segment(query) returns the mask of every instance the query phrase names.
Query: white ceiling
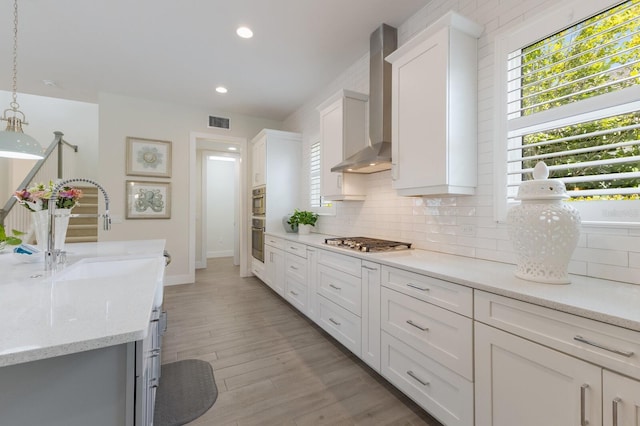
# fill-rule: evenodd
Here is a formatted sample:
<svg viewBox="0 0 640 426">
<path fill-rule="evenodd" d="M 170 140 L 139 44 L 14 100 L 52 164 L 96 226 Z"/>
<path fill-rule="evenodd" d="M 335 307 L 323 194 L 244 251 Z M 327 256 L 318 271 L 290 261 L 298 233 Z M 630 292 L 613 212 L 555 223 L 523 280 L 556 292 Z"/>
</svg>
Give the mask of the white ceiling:
<svg viewBox="0 0 640 426">
<path fill-rule="evenodd" d="M 383 22 L 396 27 L 427 4 L 429 0 L 82 0 L 19 0 L 18 71 L 18 92 L 97 103 L 97 94 L 102 91 L 149 99 L 187 104 L 222 111 L 283 120 L 369 50 L 369 34 Z M 0 90 L 11 90 L 13 24 L 12 20 L 13 0 L 2 0 L 0 31 Z M 234 34 L 239 25 L 249 25 L 254 32 L 254 39 L 244 40 Z M 228 87 L 229 93 L 219 96 L 213 89 L 220 84 Z M 59 87 L 46 87 L 42 80 L 54 80 Z"/>
</svg>

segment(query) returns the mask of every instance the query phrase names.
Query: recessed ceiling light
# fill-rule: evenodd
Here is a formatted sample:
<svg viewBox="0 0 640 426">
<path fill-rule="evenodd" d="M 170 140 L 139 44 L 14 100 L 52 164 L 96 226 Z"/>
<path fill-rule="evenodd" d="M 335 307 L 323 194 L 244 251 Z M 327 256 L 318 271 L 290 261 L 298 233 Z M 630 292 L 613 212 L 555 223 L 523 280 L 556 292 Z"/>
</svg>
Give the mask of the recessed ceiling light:
<svg viewBox="0 0 640 426">
<path fill-rule="evenodd" d="M 227 88 L 222 86 L 219 86 L 215 89 L 217 93 L 224 94 L 228 92 L 228 90 Z"/>
<path fill-rule="evenodd" d="M 228 150 L 232 151 L 236 151 L 238 149 L 235 147 L 228 147 Z"/>
<path fill-rule="evenodd" d="M 243 38 L 248 39 L 253 37 L 253 33 L 251 29 L 247 27 L 242 26 L 238 28 L 237 28 L 236 32 L 239 37 Z"/>
</svg>

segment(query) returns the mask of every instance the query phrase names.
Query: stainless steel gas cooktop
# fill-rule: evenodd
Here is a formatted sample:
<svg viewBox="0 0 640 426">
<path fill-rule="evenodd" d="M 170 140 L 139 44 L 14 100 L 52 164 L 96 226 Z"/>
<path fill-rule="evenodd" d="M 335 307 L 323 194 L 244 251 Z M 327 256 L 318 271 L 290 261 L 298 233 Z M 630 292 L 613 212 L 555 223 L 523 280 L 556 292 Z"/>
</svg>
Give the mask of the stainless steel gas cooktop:
<svg viewBox="0 0 640 426">
<path fill-rule="evenodd" d="M 329 238 L 325 239 L 325 244 L 338 247 L 361 251 L 362 252 L 377 252 L 398 250 L 411 249 L 411 243 L 392 241 L 387 240 L 363 237 L 339 237 L 337 238 Z"/>
</svg>

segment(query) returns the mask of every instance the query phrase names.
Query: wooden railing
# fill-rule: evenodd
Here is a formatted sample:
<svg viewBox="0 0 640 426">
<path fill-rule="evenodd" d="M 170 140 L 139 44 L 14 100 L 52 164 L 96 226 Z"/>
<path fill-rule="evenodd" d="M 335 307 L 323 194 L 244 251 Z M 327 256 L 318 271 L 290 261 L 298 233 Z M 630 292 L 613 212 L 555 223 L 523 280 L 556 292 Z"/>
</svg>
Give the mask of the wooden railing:
<svg viewBox="0 0 640 426">
<path fill-rule="evenodd" d="M 56 130 L 54 139 L 45 152 L 44 158 L 38 161 L 20 184 L 16 191 L 26 188 L 37 182 L 41 182 L 45 183 L 51 180 L 62 179 L 65 175 L 68 168 L 65 167 L 64 154 L 63 150 L 65 146 L 71 148 L 74 152 L 78 152 L 78 147 L 69 143 L 63 139 L 63 133 Z M 0 224 L 5 226 L 7 230 L 15 229 L 30 233 L 31 225 L 31 216 L 28 209 L 21 206 L 16 207 L 17 201 L 16 197 L 11 196 L 0 210 Z"/>
</svg>

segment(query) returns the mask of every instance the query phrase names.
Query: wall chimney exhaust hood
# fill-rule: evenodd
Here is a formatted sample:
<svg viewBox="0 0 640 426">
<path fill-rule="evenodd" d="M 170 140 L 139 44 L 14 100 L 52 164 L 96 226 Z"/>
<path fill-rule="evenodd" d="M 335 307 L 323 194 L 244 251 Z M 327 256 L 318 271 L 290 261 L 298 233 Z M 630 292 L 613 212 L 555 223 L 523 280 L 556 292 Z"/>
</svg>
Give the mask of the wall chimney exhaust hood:
<svg viewBox="0 0 640 426">
<path fill-rule="evenodd" d="M 391 64 L 386 62 L 384 58 L 393 52 L 397 46 L 397 30 L 389 25 L 383 24 L 370 35 L 370 76 L 369 111 L 369 146 L 349 157 L 337 165 L 331 168 L 331 172 L 372 173 L 391 169 Z"/>
</svg>

